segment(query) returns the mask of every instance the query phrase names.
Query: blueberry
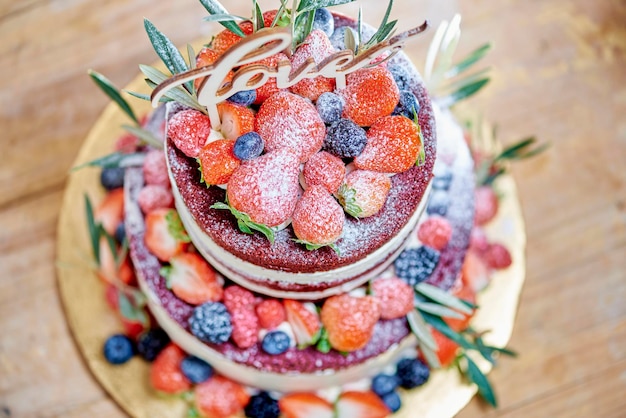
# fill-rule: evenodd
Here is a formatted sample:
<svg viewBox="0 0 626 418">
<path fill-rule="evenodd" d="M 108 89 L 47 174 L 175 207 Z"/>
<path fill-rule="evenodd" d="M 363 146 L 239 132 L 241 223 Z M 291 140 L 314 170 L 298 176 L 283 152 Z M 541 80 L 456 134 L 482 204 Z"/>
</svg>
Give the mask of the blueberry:
<svg viewBox="0 0 626 418">
<path fill-rule="evenodd" d="M 423 385 L 428 379 L 430 374 L 430 370 L 427 365 L 418 359 L 403 359 L 398 364 L 396 373 L 400 382 L 400 386 L 407 389 L 411 389 Z"/>
<path fill-rule="evenodd" d="M 247 160 L 255 158 L 259 156 L 262 152 L 264 148 L 264 143 L 260 135 L 256 132 L 252 131 L 238 137 L 235 142 L 233 152 L 235 156 L 241 160 Z"/>
<path fill-rule="evenodd" d="M 111 168 L 105 168 L 101 171 L 100 180 L 103 187 L 108 190 L 112 190 L 123 186 L 124 182 L 125 169 L 121 167 L 113 167 Z"/>
<path fill-rule="evenodd" d="M 238 104 L 246 106 L 253 104 L 256 99 L 256 90 L 243 90 L 245 91 L 240 91 L 236 93 L 232 96 L 227 99 L 229 101 Z"/>
<path fill-rule="evenodd" d="M 271 331 L 264 336 L 262 343 L 262 349 L 267 353 L 272 355 L 276 355 L 284 353 L 289 347 L 291 342 L 289 336 L 285 332 L 281 331 Z"/>
<path fill-rule="evenodd" d="M 118 225 L 115 230 L 114 235 L 115 240 L 120 244 L 122 244 L 126 239 L 126 234 L 124 222 L 123 221 L 118 224 Z"/>
<path fill-rule="evenodd" d="M 266 392 L 262 392 L 251 397 L 249 402 L 244 409 L 245 416 L 249 418 L 279 418 L 280 413 L 278 401 L 274 399 Z"/>
<path fill-rule="evenodd" d="M 400 93 L 399 103 L 398 104 L 392 113 L 394 115 L 401 115 L 413 120 L 415 116 L 420 110 L 420 106 L 417 99 L 414 94 L 410 91 L 406 90 L 401 90 Z"/>
<path fill-rule="evenodd" d="M 329 127 L 325 138 L 323 148 L 327 151 L 341 158 L 357 157 L 363 150 L 367 142 L 367 139 L 365 130 L 349 119 L 340 119 Z"/>
<path fill-rule="evenodd" d="M 142 358 L 151 363 L 158 355 L 170 342 L 169 336 L 160 328 L 153 328 L 139 335 L 137 342 L 137 351 Z"/>
<path fill-rule="evenodd" d="M 332 14 L 328 10 L 324 8 L 320 8 L 315 11 L 313 26 L 313 29 L 322 30 L 328 37 L 332 36 L 334 29 L 334 20 Z"/>
<path fill-rule="evenodd" d="M 432 185 L 433 189 L 438 190 L 442 190 L 446 191 L 449 190 L 453 177 L 452 171 L 446 168 L 437 170 L 436 168 L 434 171 L 435 176 L 432 181 Z"/>
<path fill-rule="evenodd" d="M 380 374 L 374 377 L 372 381 L 371 387 L 372 391 L 381 397 L 384 395 L 394 391 L 399 384 L 398 378 L 394 375 Z"/>
<path fill-rule="evenodd" d="M 105 359 L 111 364 L 117 365 L 125 363 L 133 357 L 134 353 L 133 341 L 125 335 L 117 334 L 108 338 L 104 344 L 103 351 Z"/>
<path fill-rule="evenodd" d="M 321 118 L 325 123 L 330 124 L 334 122 L 339 120 L 343 111 L 344 103 L 343 99 L 338 95 L 330 92 L 326 92 L 321 94 L 317 100 L 316 105 L 317 110 Z"/>
<path fill-rule="evenodd" d="M 391 73 L 400 91 L 405 90 L 411 91 L 412 90 L 411 86 L 411 82 L 412 78 L 410 73 L 408 69 L 403 65 L 393 65 L 389 64 L 387 68 Z"/>
<path fill-rule="evenodd" d="M 434 190 L 431 194 L 428 201 L 427 209 L 427 213 L 430 215 L 436 214 L 441 216 L 445 216 L 447 212 L 448 208 L 450 204 L 450 198 L 447 192 L 440 189 L 438 190 Z"/>
<path fill-rule="evenodd" d="M 425 246 L 421 246 L 417 248 L 412 248 L 404 250 L 394 262 L 395 271 L 397 276 L 405 281 L 410 285 L 413 286 L 425 280 L 432 274 L 438 263 L 440 255 L 438 251 L 432 248 Z"/>
<path fill-rule="evenodd" d="M 189 325 L 191 333 L 198 338 L 203 341 L 216 344 L 221 344 L 226 342 L 230 338 L 232 331 L 231 317 L 226 308 L 222 303 L 216 302 L 208 302 L 195 307 L 189 320 Z"/>
<path fill-rule="evenodd" d="M 349 27 L 343 26 L 335 29 L 330 37 L 331 44 L 338 51 L 346 49 L 345 42 L 345 32 Z"/>
<path fill-rule="evenodd" d="M 386 394 L 382 396 L 381 397 L 382 400 L 392 413 L 396 412 L 401 408 L 402 404 L 400 397 L 397 392 L 394 391 Z"/>
<path fill-rule="evenodd" d="M 181 370 L 185 377 L 195 384 L 201 383 L 209 379 L 213 374 L 213 368 L 208 363 L 201 359 L 197 357 L 193 356 L 188 356 L 182 361 L 180 366 Z"/>
</svg>

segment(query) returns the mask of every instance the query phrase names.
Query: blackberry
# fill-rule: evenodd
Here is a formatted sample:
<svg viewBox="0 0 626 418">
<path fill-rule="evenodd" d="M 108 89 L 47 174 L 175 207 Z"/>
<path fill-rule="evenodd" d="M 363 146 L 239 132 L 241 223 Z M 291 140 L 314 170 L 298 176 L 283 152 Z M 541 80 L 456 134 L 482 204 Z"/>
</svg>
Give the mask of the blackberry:
<svg viewBox="0 0 626 418">
<path fill-rule="evenodd" d="M 439 189 L 432 192 L 430 197 L 428 201 L 427 209 L 427 213 L 430 215 L 436 214 L 441 216 L 445 216 L 447 212 L 448 208 L 450 204 L 450 198 L 447 192 L 443 190 Z"/>
<path fill-rule="evenodd" d="M 260 135 L 256 132 L 252 131 L 242 135 L 237 138 L 234 145 L 233 152 L 235 156 L 241 160 L 247 160 L 255 158 L 259 156 L 262 152 L 264 148 L 264 143 Z"/>
<path fill-rule="evenodd" d="M 323 148 L 327 151 L 341 158 L 349 158 L 358 156 L 363 150 L 367 142 L 367 139 L 365 130 L 349 119 L 340 119 L 332 124 L 328 129 L 324 142 Z"/>
<path fill-rule="evenodd" d="M 272 355 L 276 355 L 284 353 L 289 347 L 291 342 L 289 336 L 285 332 L 281 331 L 271 331 L 264 336 L 262 343 L 262 349 L 267 353 Z"/>
<path fill-rule="evenodd" d="M 124 182 L 125 169 L 121 167 L 111 167 L 109 168 L 103 168 L 100 175 L 100 181 L 103 187 L 107 190 L 112 190 L 123 186 Z"/>
<path fill-rule="evenodd" d="M 411 248 L 404 250 L 394 262 L 395 272 L 398 277 L 406 281 L 409 285 L 413 286 L 427 279 L 432 273 L 436 267 L 439 260 L 440 254 L 437 250 L 426 246 L 421 246 L 417 248 Z"/>
<path fill-rule="evenodd" d="M 334 29 L 334 19 L 332 15 L 328 10 L 324 8 L 320 8 L 315 11 L 314 19 L 313 24 L 313 29 L 322 30 L 328 37 L 332 36 Z"/>
<path fill-rule="evenodd" d="M 230 102 L 246 106 L 253 104 L 256 99 L 256 90 L 246 90 L 244 91 L 240 91 L 236 93 L 227 99 Z"/>
<path fill-rule="evenodd" d="M 125 335 L 120 334 L 116 334 L 107 339 L 103 347 L 103 353 L 106 360 L 111 364 L 117 365 L 125 363 L 133 357 L 134 353 L 134 348 L 132 340 Z"/>
<path fill-rule="evenodd" d="M 343 99 L 338 95 L 330 92 L 326 92 L 321 94 L 317 100 L 316 105 L 317 111 L 321 118 L 326 124 L 330 124 L 339 120 L 343 111 L 344 103 Z"/>
<path fill-rule="evenodd" d="M 401 90 L 398 104 L 392 113 L 394 115 L 401 115 L 413 120 L 415 116 L 420 110 L 420 106 L 418 100 L 412 92 L 408 90 Z"/>
<path fill-rule="evenodd" d="M 247 418 L 279 418 L 280 413 L 278 401 L 274 399 L 266 392 L 262 392 L 251 397 L 249 403 L 245 407 L 244 411 Z"/>
<path fill-rule="evenodd" d="M 139 335 L 137 342 L 137 351 L 142 358 L 151 363 L 158 355 L 170 342 L 169 336 L 160 328 L 153 328 Z"/>
<path fill-rule="evenodd" d="M 231 317 L 226 308 L 222 303 L 216 302 L 208 302 L 195 307 L 189 320 L 189 325 L 191 333 L 198 338 L 203 341 L 216 344 L 221 344 L 226 342 L 230 338 L 232 331 Z"/>
<path fill-rule="evenodd" d="M 394 413 L 396 412 L 401 408 L 402 404 L 401 400 L 397 392 L 394 391 L 381 396 L 381 399 L 393 414 Z"/>
<path fill-rule="evenodd" d="M 201 359 L 197 357 L 193 356 L 188 356 L 180 363 L 181 370 L 185 377 L 195 384 L 201 383 L 209 379 L 213 374 L 213 368 L 208 363 Z"/>
<path fill-rule="evenodd" d="M 428 379 L 430 375 L 430 370 L 427 365 L 418 359 L 403 359 L 398 363 L 396 375 L 398 376 L 401 386 L 406 389 L 411 389 L 423 385 Z"/>
<path fill-rule="evenodd" d="M 378 374 L 373 378 L 371 386 L 372 391 L 382 398 L 384 394 L 385 395 L 394 391 L 398 387 L 399 383 L 398 377 L 394 375 Z"/>
</svg>

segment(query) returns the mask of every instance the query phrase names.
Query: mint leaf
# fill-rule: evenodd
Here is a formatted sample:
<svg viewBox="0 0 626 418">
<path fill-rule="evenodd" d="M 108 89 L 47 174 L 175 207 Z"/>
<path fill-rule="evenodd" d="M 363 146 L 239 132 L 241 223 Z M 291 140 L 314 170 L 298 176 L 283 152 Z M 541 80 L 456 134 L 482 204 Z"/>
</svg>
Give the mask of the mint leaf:
<svg viewBox="0 0 626 418">
<path fill-rule="evenodd" d="M 482 372 L 473 360 L 465 354 L 463 356 L 467 362 L 466 375 L 469 380 L 477 385 L 478 391 L 481 396 L 493 407 L 497 407 L 497 403 L 495 395 L 492 387 L 486 376 Z"/>
<path fill-rule="evenodd" d="M 210 15 L 220 14 L 227 15 L 228 11 L 216 0 L 200 0 L 200 2 Z M 220 21 L 220 24 L 235 34 L 243 38 L 246 36 L 239 26 L 232 20 L 228 20 L 224 21 Z"/>
<path fill-rule="evenodd" d="M 171 209 L 167 213 L 165 217 L 169 233 L 177 240 L 186 243 L 192 242 L 190 238 L 186 231 L 178 214 L 175 210 Z"/>
<path fill-rule="evenodd" d="M 82 168 L 90 166 L 105 168 L 132 167 L 130 166 L 142 166 L 145 155 L 144 153 L 132 153 L 128 154 L 117 152 L 115 152 L 72 168 L 71 171 L 75 171 Z"/>
<path fill-rule="evenodd" d="M 273 245 L 275 237 L 274 234 L 274 230 L 266 225 L 252 221 L 249 215 L 239 211 L 228 204 L 221 202 L 217 202 L 211 206 L 212 209 L 229 210 L 235 217 L 237 221 L 239 229 L 244 233 L 251 234 L 255 231 L 262 233 Z"/>
<path fill-rule="evenodd" d="M 101 74 L 93 70 L 88 70 L 88 74 L 96 84 L 100 87 L 102 91 L 118 105 L 122 111 L 128 115 L 135 123 L 140 124 L 132 109 L 126 100 L 122 97 L 120 92 L 113 84 L 110 80 Z"/>
<path fill-rule="evenodd" d="M 88 196 L 85 193 L 84 197 L 85 203 L 85 208 L 88 227 L 92 249 L 92 252 L 98 266 L 100 265 L 100 247 L 101 225 L 100 223 L 96 223 L 92 204 Z"/>
<path fill-rule="evenodd" d="M 158 56 L 159 56 L 172 75 L 187 71 L 189 68 L 183 57 L 173 43 L 148 20 L 144 18 L 144 26 L 153 47 Z"/>
</svg>

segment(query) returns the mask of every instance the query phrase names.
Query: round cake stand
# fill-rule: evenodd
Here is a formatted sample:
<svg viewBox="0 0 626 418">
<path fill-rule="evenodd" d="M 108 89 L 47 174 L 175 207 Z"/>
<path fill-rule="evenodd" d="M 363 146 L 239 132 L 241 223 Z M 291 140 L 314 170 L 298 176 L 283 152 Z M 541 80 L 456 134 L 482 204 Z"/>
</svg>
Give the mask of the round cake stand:
<svg viewBox="0 0 626 418">
<path fill-rule="evenodd" d="M 60 292 L 69 324 L 77 344 L 94 376 L 111 396 L 130 416 L 138 418 L 173 418 L 186 416 L 186 403 L 180 399 L 163 397 L 151 389 L 148 381 L 149 365 L 137 356 L 123 366 L 110 366 L 103 357 L 102 346 L 107 337 L 122 330 L 116 314 L 107 305 L 104 295 L 105 285 L 95 274 L 85 215 L 85 195 L 95 202 L 102 200 L 104 192 L 99 182 L 99 169 L 85 168 L 70 173 L 65 193 L 58 225 L 57 258 L 57 273 Z M 478 297 L 479 310 L 472 323 L 477 330 L 491 330 L 483 339 L 489 344 L 501 347 L 506 345 L 512 333 L 519 298 L 525 275 L 525 247 L 526 239 L 523 219 L 514 181 L 510 176 L 505 175 L 497 180 L 496 189 L 503 195 L 497 217 L 488 225 L 487 232 L 491 239 L 504 243 L 511 252 L 513 263 L 509 268 L 494 273 L 492 282 Z M 476 393 L 476 387 L 463 381 L 455 368 L 434 372 L 425 386 L 402 393 L 403 409 L 393 417 L 413 418 L 420 417 L 452 417 L 462 409 Z M 82 147 L 73 166 L 77 166 L 112 152 L 114 141 L 124 132 L 119 126 L 130 121 L 115 104 L 109 104 L 92 129 Z M 137 77 L 126 89 L 147 92 L 142 77 Z M 147 113 L 150 109 L 149 103 L 138 100 L 132 104 L 137 114 Z M 479 358 L 475 358 L 484 373 L 489 370 L 491 364 Z"/>
</svg>

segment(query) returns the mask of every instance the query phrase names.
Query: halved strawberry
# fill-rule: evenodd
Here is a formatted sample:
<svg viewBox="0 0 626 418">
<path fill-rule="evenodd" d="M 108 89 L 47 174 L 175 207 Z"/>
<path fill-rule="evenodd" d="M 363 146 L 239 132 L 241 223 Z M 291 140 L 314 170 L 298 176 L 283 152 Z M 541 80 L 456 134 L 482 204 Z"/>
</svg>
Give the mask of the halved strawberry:
<svg viewBox="0 0 626 418">
<path fill-rule="evenodd" d="M 146 215 L 145 220 L 146 227 L 144 239 L 145 244 L 149 251 L 162 261 L 169 261 L 173 256 L 183 253 L 188 246 L 190 240 L 176 211 L 172 209 L 158 209 Z"/>
<path fill-rule="evenodd" d="M 209 117 L 202 113 L 196 110 L 188 109 L 179 112 L 173 115 L 168 121 L 167 130 L 167 134 L 177 148 L 189 157 L 196 158 L 204 145 L 211 134 L 211 123 Z"/>
<path fill-rule="evenodd" d="M 227 418 L 237 414 L 243 410 L 244 406 L 248 403 L 250 396 L 243 386 L 222 376 L 216 375 L 195 387 L 194 392 L 195 405 L 202 417 L 211 418 Z"/>
<path fill-rule="evenodd" d="M 436 353 L 440 363 L 441 367 L 446 367 L 453 363 L 456 357 L 459 347 L 459 345 L 442 334 L 438 331 L 432 328 L 431 332 L 434 339 L 437 345 L 438 349 Z"/>
<path fill-rule="evenodd" d="M 471 303 L 474 304 L 476 303 L 476 293 L 470 286 L 464 285 L 461 280 L 457 285 L 452 291 L 452 295 L 458 298 Z M 458 332 L 465 330 L 469 325 L 475 311 L 474 309 L 471 314 L 466 314 L 459 312 L 464 318 L 459 318 L 443 317 L 444 321 L 448 324 L 449 327 Z"/>
<path fill-rule="evenodd" d="M 132 285 L 136 284 L 136 277 L 128 254 L 122 261 L 116 263 L 116 260 L 119 256 L 117 249 L 115 254 L 108 241 L 105 237 L 101 237 L 99 247 L 99 266 L 97 274 L 105 282 L 114 284 L 117 282 L 121 282 L 128 285 Z"/>
<path fill-rule="evenodd" d="M 170 266 L 161 270 L 166 279 L 167 287 L 172 290 L 175 295 L 187 303 L 194 305 L 198 305 L 209 301 L 216 302 L 222 299 L 223 293 L 223 289 L 222 284 L 215 271 L 202 257 L 195 253 L 184 253 L 175 255 L 170 258 Z"/>
<path fill-rule="evenodd" d="M 124 211 L 124 192 L 122 188 L 112 190 L 106 194 L 103 200 L 94 212 L 94 218 L 97 223 L 101 223 L 106 232 L 110 235 L 113 236 L 117 227 L 123 219 Z"/>
<path fill-rule="evenodd" d="M 356 391 L 346 391 L 341 394 L 336 404 L 336 418 L 383 418 L 388 416 L 392 413 L 378 395 L 371 391 L 364 392 Z"/>
<path fill-rule="evenodd" d="M 316 64 L 320 64 L 324 60 L 335 52 L 335 50 L 326 34 L 320 30 L 313 30 L 296 50 L 291 58 L 292 70 L 293 75 L 299 68 L 306 63 L 308 59 L 312 59 Z M 336 82 L 334 78 L 328 78 L 321 76 L 311 79 L 307 77 L 291 87 L 291 91 L 315 102 L 322 93 L 334 91 Z"/>
<path fill-rule="evenodd" d="M 160 392 L 171 394 L 181 393 L 191 389 L 192 385 L 182 372 L 180 366 L 183 359 L 187 357 L 186 353 L 174 344 L 170 344 L 161 351 L 152 364 L 150 370 L 150 381 L 153 388 Z"/>
<path fill-rule="evenodd" d="M 350 74 L 346 78 L 347 87 L 339 92 L 345 101 L 343 113 L 343 117 L 350 119 L 359 125 L 364 126 L 370 126 L 376 122 L 381 117 L 390 115 L 393 111 L 398 103 L 400 97 L 398 88 L 390 71 L 382 65 L 370 68 L 364 68 Z"/>
<path fill-rule="evenodd" d="M 345 215 L 342 208 L 330 193 L 322 185 L 315 185 L 306 189 L 296 205 L 292 215 L 292 225 L 294 233 L 298 239 L 314 247 L 328 245 L 332 244 L 341 236 L 345 219 Z"/>
<path fill-rule="evenodd" d="M 234 140 L 246 133 L 253 131 L 255 118 L 254 113 L 251 109 L 245 106 L 227 101 L 221 103 L 217 106 L 221 122 L 220 131 L 226 139 Z"/>
<path fill-rule="evenodd" d="M 364 347 L 370 340 L 373 334 L 374 327 L 380 317 L 380 306 L 378 300 L 371 296 L 361 297 L 354 297 L 347 294 L 340 295 L 331 297 L 325 301 L 321 311 L 321 320 L 327 331 L 329 341 L 332 347 L 339 351 L 349 352 L 357 350 Z"/>
<path fill-rule="evenodd" d="M 202 180 L 208 186 L 226 184 L 232 174 L 239 166 L 241 162 L 233 153 L 235 140 L 231 139 L 219 139 L 206 144 L 200 151 L 198 159 L 200 163 L 200 167 L 202 174 Z"/>
<path fill-rule="evenodd" d="M 307 309 L 305 305 L 301 302 L 294 300 L 285 299 L 283 302 L 285 308 L 287 319 L 292 328 L 298 347 L 305 347 L 315 343 L 319 336 L 321 325 L 318 315 L 312 310 Z"/>
<path fill-rule="evenodd" d="M 326 400 L 312 393 L 292 393 L 284 395 L 279 401 L 279 407 L 282 414 L 286 418 L 334 418 L 334 412 L 333 405 Z"/>
</svg>

